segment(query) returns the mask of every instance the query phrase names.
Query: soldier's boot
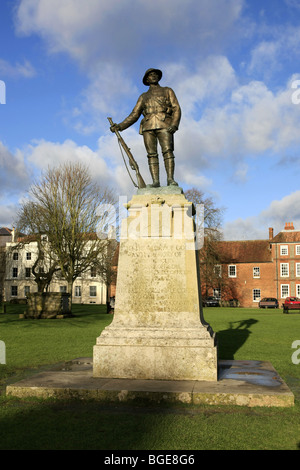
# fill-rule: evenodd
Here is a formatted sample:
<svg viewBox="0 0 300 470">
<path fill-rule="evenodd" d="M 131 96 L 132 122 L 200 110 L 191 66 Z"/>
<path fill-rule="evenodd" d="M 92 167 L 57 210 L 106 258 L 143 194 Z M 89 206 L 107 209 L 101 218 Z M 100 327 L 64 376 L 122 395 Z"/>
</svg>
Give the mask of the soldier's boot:
<svg viewBox="0 0 300 470">
<path fill-rule="evenodd" d="M 153 182 L 152 187 L 160 187 L 159 172 L 159 161 L 158 156 L 154 156 L 156 157 L 148 157 L 148 161 L 150 172 Z"/>
<path fill-rule="evenodd" d="M 175 159 L 173 153 L 169 152 L 164 155 L 164 159 L 165 167 L 167 175 L 167 183 L 168 187 L 169 185 L 178 186 L 178 182 L 174 181 Z"/>
</svg>

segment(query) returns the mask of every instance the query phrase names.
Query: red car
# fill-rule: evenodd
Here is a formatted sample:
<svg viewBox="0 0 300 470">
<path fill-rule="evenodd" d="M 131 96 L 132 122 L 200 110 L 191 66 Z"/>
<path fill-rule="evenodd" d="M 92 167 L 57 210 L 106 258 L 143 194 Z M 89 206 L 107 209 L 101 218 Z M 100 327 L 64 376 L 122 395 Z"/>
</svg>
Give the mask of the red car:
<svg viewBox="0 0 300 470">
<path fill-rule="evenodd" d="M 285 303 L 283 305 L 283 313 L 289 313 L 289 310 L 300 310 L 300 299 L 296 297 L 288 297 L 285 299 Z"/>
</svg>

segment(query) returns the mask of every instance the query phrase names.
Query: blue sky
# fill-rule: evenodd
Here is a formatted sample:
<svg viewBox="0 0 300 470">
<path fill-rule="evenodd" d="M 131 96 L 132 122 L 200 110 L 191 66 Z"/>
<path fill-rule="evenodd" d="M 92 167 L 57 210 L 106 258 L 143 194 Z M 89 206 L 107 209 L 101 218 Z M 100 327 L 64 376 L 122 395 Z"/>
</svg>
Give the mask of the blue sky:
<svg viewBox="0 0 300 470">
<path fill-rule="evenodd" d="M 109 131 L 108 116 L 118 123 L 129 114 L 141 93 L 147 90 L 141 80 L 147 68 L 156 67 L 163 71 L 161 85 L 173 87 L 182 108 L 182 118 L 179 130 L 175 135 L 176 179 L 184 189 L 195 187 L 214 198 L 216 205 L 224 208 L 223 227 L 225 240 L 268 238 L 268 227 L 274 227 L 275 233 L 284 228 L 285 222 L 294 222 L 295 228 L 300 230 L 299 146 L 300 142 L 300 65 L 300 0 L 102 0 L 0 0 L 0 79 L 6 84 L 6 104 L 0 104 L 0 226 L 12 226 L 18 205 L 26 195 L 31 182 L 49 165 L 57 165 L 66 161 L 80 161 L 89 165 L 93 176 L 100 184 L 112 186 L 118 194 L 129 198 L 135 191 L 124 167 L 116 137 Z M 139 164 L 145 182 L 151 183 L 143 143 L 138 123 L 122 133 Z M 165 185 L 165 174 L 161 158 L 161 183 Z"/>
</svg>

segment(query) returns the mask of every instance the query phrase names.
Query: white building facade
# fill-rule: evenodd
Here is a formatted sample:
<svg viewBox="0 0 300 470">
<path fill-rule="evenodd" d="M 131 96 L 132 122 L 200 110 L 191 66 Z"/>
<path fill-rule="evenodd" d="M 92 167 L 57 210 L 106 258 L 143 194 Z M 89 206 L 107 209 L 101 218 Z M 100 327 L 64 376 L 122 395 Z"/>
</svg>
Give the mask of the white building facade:
<svg viewBox="0 0 300 470">
<path fill-rule="evenodd" d="M 11 242 L 6 244 L 6 263 L 4 281 L 4 300 L 8 302 L 15 300 L 21 301 L 26 299 L 27 295 L 38 291 L 38 287 L 32 272 L 32 268 L 38 256 L 38 246 L 37 242 L 34 241 L 21 245 Z M 107 294 L 107 288 L 105 283 L 97 273 L 95 268 L 90 268 L 74 281 L 73 288 L 72 299 L 73 303 L 84 304 L 88 304 L 92 303 L 99 304 L 106 304 Z M 67 282 L 59 273 L 54 275 L 48 288 L 48 292 L 67 292 L 68 286 Z"/>
</svg>

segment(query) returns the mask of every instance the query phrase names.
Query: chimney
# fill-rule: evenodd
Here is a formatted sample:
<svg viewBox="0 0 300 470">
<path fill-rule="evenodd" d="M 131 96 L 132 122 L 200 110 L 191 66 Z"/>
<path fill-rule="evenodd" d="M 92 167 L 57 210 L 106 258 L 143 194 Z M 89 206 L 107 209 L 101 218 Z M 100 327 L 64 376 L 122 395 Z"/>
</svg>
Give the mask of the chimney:
<svg viewBox="0 0 300 470">
<path fill-rule="evenodd" d="M 287 222 L 285 225 L 285 230 L 294 230 L 293 222 Z"/>
<path fill-rule="evenodd" d="M 14 226 L 11 232 L 12 238 L 12 242 L 15 242 L 15 228 Z"/>
<path fill-rule="evenodd" d="M 269 240 L 272 240 L 274 236 L 274 229 L 273 228 L 269 228 Z"/>
</svg>

